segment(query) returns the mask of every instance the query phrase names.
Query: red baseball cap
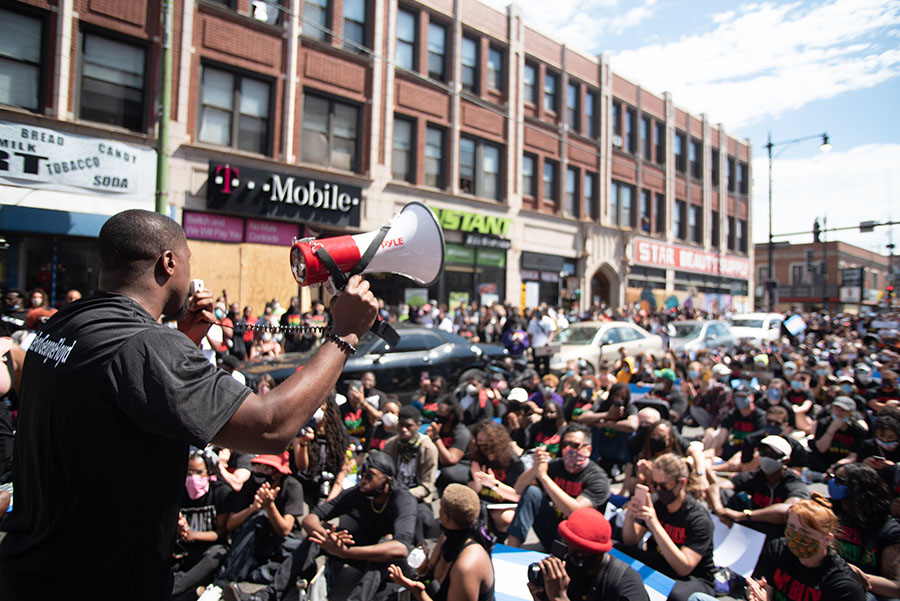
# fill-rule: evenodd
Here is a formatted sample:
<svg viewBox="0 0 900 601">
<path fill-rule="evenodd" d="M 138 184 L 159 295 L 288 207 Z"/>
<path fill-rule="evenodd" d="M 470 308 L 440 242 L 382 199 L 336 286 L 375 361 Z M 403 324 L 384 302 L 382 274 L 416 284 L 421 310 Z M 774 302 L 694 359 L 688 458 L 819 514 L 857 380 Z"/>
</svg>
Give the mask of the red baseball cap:
<svg viewBox="0 0 900 601">
<path fill-rule="evenodd" d="M 582 507 L 571 513 L 568 519 L 559 524 L 558 531 L 564 540 L 580 548 L 590 552 L 601 553 L 609 551 L 613 545 L 611 538 L 611 527 L 608 521 L 602 513 L 591 507 Z"/>
<path fill-rule="evenodd" d="M 287 475 L 291 473 L 289 462 L 288 452 L 286 451 L 279 455 L 259 455 L 250 461 L 253 463 L 268 465 L 274 468 L 283 474 Z"/>
</svg>

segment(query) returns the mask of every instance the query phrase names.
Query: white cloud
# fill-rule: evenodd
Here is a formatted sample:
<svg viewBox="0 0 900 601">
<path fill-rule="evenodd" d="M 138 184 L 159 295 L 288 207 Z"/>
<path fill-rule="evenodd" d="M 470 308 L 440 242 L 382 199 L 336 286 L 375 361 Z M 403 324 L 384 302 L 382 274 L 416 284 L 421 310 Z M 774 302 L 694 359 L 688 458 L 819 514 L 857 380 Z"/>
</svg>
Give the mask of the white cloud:
<svg viewBox="0 0 900 601">
<path fill-rule="evenodd" d="M 814 218 L 827 216 L 829 227 L 855 226 L 862 221 L 873 220 L 884 223 L 889 217 L 900 221 L 900 203 L 891 204 L 891 196 L 896 197 L 900 191 L 900 144 L 872 144 L 859 146 L 843 152 L 834 151 L 804 159 L 777 158 L 773 162 L 773 234 L 780 234 L 812 230 Z M 753 160 L 753 193 L 752 238 L 754 242 L 765 242 L 768 238 L 768 158 L 763 153 Z M 871 233 L 860 233 L 857 229 L 830 233 L 827 239 L 844 241 L 880 253 L 886 253 L 888 227 L 880 227 Z M 812 242 L 811 233 L 789 240 L 793 242 Z M 895 243 L 900 244 L 900 228 L 898 228 Z"/>
<path fill-rule="evenodd" d="M 722 122 L 732 131 L 744 125 L 800 107 L 817 100 L 831 98 L 845 91 L 868 88 L 900 74 L 900 52 L 894 44 L 881 46 L 873 38 L 900 28 L 900 4 L 894 0 L 836 0 L 815 6 L 761 4 L 743 5 L 736 10 L 712 15 L 713 30 L 684 36 L 677 40 L 621 52 L 610 57 L 612 68 L 655 92 L 670 91 L 676 103 L 696 113 L 706 112 L 714 122 Z"/>
</svg>

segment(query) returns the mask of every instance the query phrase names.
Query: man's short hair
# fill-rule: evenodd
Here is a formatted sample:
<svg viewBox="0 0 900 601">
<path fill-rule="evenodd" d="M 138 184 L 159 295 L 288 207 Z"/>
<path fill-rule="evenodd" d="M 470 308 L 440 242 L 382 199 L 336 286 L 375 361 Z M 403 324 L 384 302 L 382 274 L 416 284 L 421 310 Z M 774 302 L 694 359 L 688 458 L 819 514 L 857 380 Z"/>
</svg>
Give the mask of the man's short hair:
<svg viewBox="0 0 900 601">
<path fill-rule="evenodd" d="M 590 442 L 591 438 L 591 433 L 590 428 L 578 422 L 574 422 L 567 425 L 563 430 L 560 437 L 562 440 L 567 435 L 574 432 L 582 432 L 586 441 Z"/>
<path fill-rule="evenodd" d="M 480 514 L 480 502 L 477 494 L 470 487 L 457 483 L 451 483 L 444 490 L 441 496 L 441 507 L 454 524 L 463 528 L 468 528 L 474 525 Z"/>
<path fill-rule="evenodd" d="M 766 415 L 770 414 L 777 415 L 783 419 L 787 419 L 789 416 L 788 412 L 786 408 L 780 405 L 771 405 L 766 411 Z"/>
<path fill-rule="evenodd" d="M 409 405 L 405 405 L 400 408 L 398 415 L 398 420 L 407 419 L 411 419 L 417 423 L 421 423 L 422 419 L 421 413 L 416 407 Z"/>
<path fill-rule="evenodd" d="M 167 250 L 173 250 L 186 241 L 184 231 L 180 225 L 168 217 L 154 212 L 134 209 L 121 212 L 111 217 L 102 227 L 99 235 L 98 242 L 102 270 L 138 273 L 146 270 Z"/>
</svg>

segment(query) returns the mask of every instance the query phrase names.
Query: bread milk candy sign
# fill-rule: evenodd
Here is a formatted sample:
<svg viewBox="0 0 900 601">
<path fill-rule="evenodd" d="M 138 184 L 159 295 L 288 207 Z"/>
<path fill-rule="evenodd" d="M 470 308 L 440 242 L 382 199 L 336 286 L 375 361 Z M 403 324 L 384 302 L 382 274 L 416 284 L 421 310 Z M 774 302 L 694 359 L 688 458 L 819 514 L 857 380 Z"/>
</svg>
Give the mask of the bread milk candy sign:
<svg viewBox="0 0 900 601">
<path fill-rule="evenodd" d="M 103 194 L 118 198 L 128 198 L 153 201 L 156 173 L 156 150 L 112 140 L 79 135 L 52 129 L 4 121 L 0 121 L 0 184 L 22 187 L 47 189 L 84 194 Z"/>
</svg>

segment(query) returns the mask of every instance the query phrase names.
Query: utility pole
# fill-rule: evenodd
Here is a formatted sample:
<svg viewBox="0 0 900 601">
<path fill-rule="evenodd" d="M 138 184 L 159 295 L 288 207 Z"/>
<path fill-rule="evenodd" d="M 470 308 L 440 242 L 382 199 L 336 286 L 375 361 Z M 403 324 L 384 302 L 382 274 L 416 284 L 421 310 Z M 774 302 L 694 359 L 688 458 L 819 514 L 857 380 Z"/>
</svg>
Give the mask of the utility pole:
<svg viewBox="0 0 900 601">
<path fill-rule="evenodd" d="M 172 26 L 173 0 L 162 0 L 162 33 L 161 56 L 162 70 L 161 75 L 160 96 L 158 106 L 158 120 L 157 171 L 155 212 L 165 215 L 168 211 L 168 158 L 172 73 Z"/>
</svg>

